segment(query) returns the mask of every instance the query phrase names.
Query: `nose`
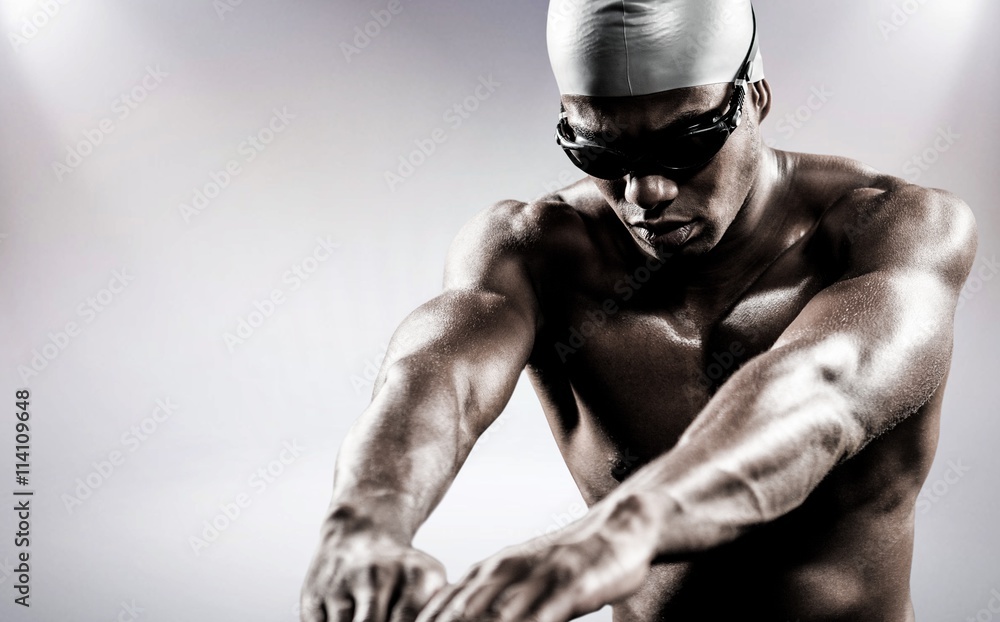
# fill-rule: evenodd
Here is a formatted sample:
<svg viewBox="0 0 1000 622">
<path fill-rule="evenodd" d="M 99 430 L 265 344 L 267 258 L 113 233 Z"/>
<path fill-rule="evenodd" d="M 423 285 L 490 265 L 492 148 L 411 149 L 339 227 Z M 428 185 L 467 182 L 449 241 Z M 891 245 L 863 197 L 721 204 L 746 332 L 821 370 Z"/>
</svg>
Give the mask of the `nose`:
<svg viewBox="0 0 1000 622">
<path fill-rule="evenodd" d="M 629 202 L 645 210 L 651 209 L 662 203 L 672 201 L 678 196 L 679 188 L 676 182 L 660 175 L 648 174 L 643 175 L 637 174 L 630 174 L 626 185 L 624 198 Z"/>
</svg>

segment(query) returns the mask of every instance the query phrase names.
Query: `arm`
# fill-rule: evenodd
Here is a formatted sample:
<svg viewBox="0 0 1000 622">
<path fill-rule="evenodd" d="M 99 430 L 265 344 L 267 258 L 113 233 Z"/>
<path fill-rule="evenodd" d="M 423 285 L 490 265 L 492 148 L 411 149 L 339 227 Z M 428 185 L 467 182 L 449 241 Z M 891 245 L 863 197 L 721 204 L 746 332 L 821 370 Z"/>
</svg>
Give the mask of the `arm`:
<svg viewBox="0 0 1000 622">
<path fill-rule="evenodd" d="M 839 230 L 867 215 L 872 224 L 844 240 L 848 269 L 843 277 L 813 298 L 767 352 L 751 360 L 725 383 L 684 434 L 675 449 L 651 463 L 615 491 L 608 510 L 631 518 L 653 530 L 655 555 L 683 555 L 731 541 L 751 526 L 772 520 L 798 507 L 834 466 L 858 453 L 866 444 L 924 405 L 942 382 L 950 364 L 954 314 L 960 290 L 975 258 L 976 232 L 971 212 L 963 203 L 940 192 L 909 186 L 889 191 L 860 190 L 845 198 L 830 223 Z"/>
<path fill-rule="evenodd" d="M 858 453 L 864 445 L 927 402 L 943 379 L 950 363 L 953 317 L 959 293 L 975 256 L 976 234 L 971 212 L 959 201 L 938 192 L 907 186 L 889 191 L 857 190 L 831 209 L 833 230 L 854 232 L 848 237 L 841 235 L 848 268 L 843 277 L 813 298 L 769 350 L 748 362 L 719 389 L 672 450 L 643 467 L 577 521 L 548 540 L 513 547 L 474 567 L 458 587 L 441 590 L 422 612 L 418 622 L 474 618 L 493 604 L 504 621 L 562 622 L 628 596 L 640 587 L 654 558 L 686 555 L 731 541 L 755 525 L 775 519 L 799 506 L 836 464 Z M 869 222 L 862 232 L 845 228 L 855 222 Z"/>
<path fill-rule="evenodd" d="M 443 293 L 411 313 L 395 333 L 376 382 L 372 402 L 347 434 L 336 463 L 333 497 L 323 527 L 323 541 L 303 590 L 303 620 L 384 620 L 411 620 L 435 588 L 444 582 L 443 568 L 434 560 L 413 553 L 410 544 L 417 529 L 442 498 L 482 432 L 498 417 L 511 395 L 532 348 L 539 314 L 526 265 L 518 245 L 524 218 L 521 204 L 503 203 L 483 212 L 463 228 L 449 251 Z M 406 575 L 410 584 L 393 613 L 387 610 L 397 576 Z"/>
</svg>

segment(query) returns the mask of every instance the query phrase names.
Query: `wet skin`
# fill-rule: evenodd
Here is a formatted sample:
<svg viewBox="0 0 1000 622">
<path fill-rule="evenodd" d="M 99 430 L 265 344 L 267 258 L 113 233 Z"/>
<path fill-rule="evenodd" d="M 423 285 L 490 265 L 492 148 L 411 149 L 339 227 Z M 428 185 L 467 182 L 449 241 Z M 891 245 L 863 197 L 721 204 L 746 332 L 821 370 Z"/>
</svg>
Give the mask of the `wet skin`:
<svg viewBox="0 0 1000 622">
<path fill-rule="evenodd" d="M 467 224 L 450 250 L 444 293 L 412 313 L 395 335 L 369 407 L 349 434 L 338 459 L 335 489 L 319 549 L 303 589 L 303 620 L 567 620 L 612 602 L 615 622 L 719 619 L 912 621 L 909 586 L 915 500 L 934 458 L 958 293 L 975 256 L 976 230 L 969 208 L 946 192 L 916 187 L 846 159 L 774 151 L 762 145 L 757 127 L 771 105 L 766 81 L 752 85 L 745 121 L 710 165 L 686 176 L 646 173 L 608 182 L 590 177 L 537 202 L 500 202 Z M 591 511 L 554 536 L 511 547 L 473 567 L 459 582 L 446 586 L 439 562 L 410 546 L 413 534 L 440 500 L 477 438 L 502 411 L 522 370 L 526 368 L 567 465 Z M 726 84 L 631 98 L 563 98 L 571 123 L 629 148 L 689 112 L 704 113 L 726 105 Z"/>
</svg>

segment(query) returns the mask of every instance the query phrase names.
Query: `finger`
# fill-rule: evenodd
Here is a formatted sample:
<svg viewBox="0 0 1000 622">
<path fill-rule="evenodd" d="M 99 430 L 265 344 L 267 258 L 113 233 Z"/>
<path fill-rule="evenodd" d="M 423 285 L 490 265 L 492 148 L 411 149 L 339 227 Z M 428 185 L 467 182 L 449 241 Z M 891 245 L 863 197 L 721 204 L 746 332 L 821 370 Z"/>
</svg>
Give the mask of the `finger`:
<svg viewBox="0 0 1000 622">
<path fill-rule="evenodd" d="M 448 604 L 454 595 L 456 595 L 465 585 L 464 580 L 451 585 L 447 585 L 438 590 L 421 611 L 415 622 L 432 622 L 438 619 L 439 614 Z"/>
<path fill-rule="evenodd" d="M 493 565 L 488 573 L 481 572 L 478 579 L 469 580 L 469 586 L 463 594 L 453 599 L 446 612 L 449 616 L 457 614 L 461 618 L 475 619 L 491 609 L 498 597 L 511 586 L 524 578 L 531 572 L 532 566 L 527 560 L 521 557 L 513 556 L 501 559 Z M 444 619 L 449 620 L 447 614 Z"/>
<path fill-rule="evenodd" d="M 533 612 L 531 610 L 520 619 L 532 622 L 566 622 L 584 613 L 590 613 L 586 610 L 580 610 L 579 612 L 575 606 L 574 600 L 570 592 L 563 592 L 563 593 L 550 599 L 544 600 Z"/>
<path fill-rule="evenodd" d="M 399 571 L 397 567 L 372 566 L 365 571 L 357 575 L 352 592 L 354 604 L 354 622 L 386 622 L 389 602 L 399 578 Z"/>
<path fill-rule="evenodd" d="M 303 594 L 300 600 L 300 622 L 328 622 L 327 613 L 322 599 L 309 595 Z"/>
<path fill-rule="evenodd" d="M 547 587 L 544 582 L 534 578 L 527 578 L 516 586 L 512 587 L 504 594 L 504 598 L 493 607 L 497 620 L 505 622 L 525 622 L 529 619 L 526 616 L 537 602 L 544 597 Z"/>
<path fill-rule="evenodd" d="M 329 597 L 325 600 L 324 607 L 326 614 L 325 622 L 351 622 L 354 616 L 354 602 L 351 598 L 344 596 Z"/>
<path fill-rule="evenodd" d="M 516 589 L 510 589 L 502 603 L 495 608 L 499 620 L 506 622 L 564 622 L 571 617 L 579 591 L 576 583 L 559 580 L 553 576 L 545 577 L 534 575 L 519 584 Z"/>
<path fill-rule="evenodd" d="M 404 569 L 400 583 L 399 594 L 395 602 L 390 602 L 390 622 L 414 622 L 421 611 L 428 603 L 435 593 L 447 584 L 443 571 L 439 572 L 429 571 L 421 566 L 412 566 Z"/>
<path fill-rule="evenodd" d="M 494 576 L 488 580 L 484 580 L 468 587 L 464 593 L 454 597 L 441 617 L 445 620 L 451 619 L 447 616 L 454 616 L 461 619 L 476 619 L 492 609 L 500 596 L 515 585 L 517 578 L 503 576 Z"/>
</svg>

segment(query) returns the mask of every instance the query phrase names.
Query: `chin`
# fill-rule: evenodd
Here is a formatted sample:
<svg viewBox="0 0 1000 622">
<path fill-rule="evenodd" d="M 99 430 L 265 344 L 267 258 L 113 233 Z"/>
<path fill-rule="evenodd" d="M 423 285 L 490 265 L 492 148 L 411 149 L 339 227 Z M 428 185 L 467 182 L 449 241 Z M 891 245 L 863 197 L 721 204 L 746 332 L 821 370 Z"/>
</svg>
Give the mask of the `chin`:
<svg viewBox="0 0 1000 622">
<path fill-rule="evenodd" d="M 654 245 L 647 241 L 637 239 L 636 244 L 640 251 L 649 258 L 664 262 L 670 261 L 672 258 L 685 257 L 693 257 L 705 253 L 697 249 L 697 245 L 693 244 L 698 242 L 698 240 L 691 240 L 679 246 L 659 245 Z"/>
<path fill-rule="evenodd" d="M 688 257 L 697 257 L 705 255 L 711 252 L 716 246 L 719 240 L 714 237 L 709 231 L 705 231 L 695 238 L 688 241 L 676 254 Z"/>
<path fill-rule="evenodd" d="M 675 256 L 679 253 L 668 251 L 665 249 L 651 246 L 648 242 L 637 242 L 637 246 L 644 256 L 659 262 L 665 262 L 669 261 L 671 257 Z"/>
</svg>

